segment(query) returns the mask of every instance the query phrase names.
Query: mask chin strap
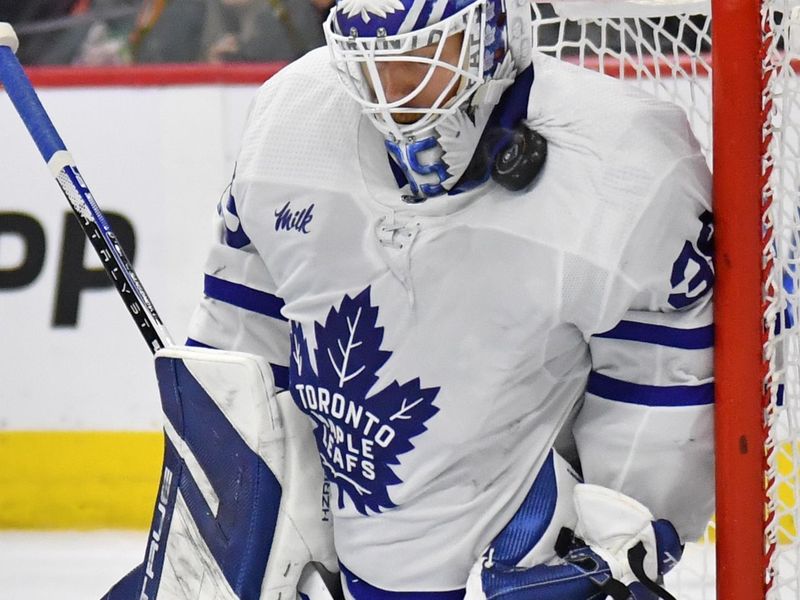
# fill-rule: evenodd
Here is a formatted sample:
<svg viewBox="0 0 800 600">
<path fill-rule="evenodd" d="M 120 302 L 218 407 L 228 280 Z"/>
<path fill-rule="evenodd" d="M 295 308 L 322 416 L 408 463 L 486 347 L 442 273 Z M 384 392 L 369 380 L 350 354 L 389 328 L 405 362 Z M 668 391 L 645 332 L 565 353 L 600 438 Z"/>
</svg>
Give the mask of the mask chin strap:
<svg viewBox="0 0 800 600">
<path fill-rule="evenodd" d="M 464 173 L 448 193 L 455 194 L 470 190 L 485 182 L 491 177 L 498 183 L 507 189 L 517 191 L 524 189 L 532 183 L 543 167 L 547 156 L 547 142 L 545 138 L 525 125 L 531 88 L 534 81 L 533 67 L 531 65 L 519 74 L 512 85 L 504 92 L 489 119 L 470 162 Z"/>
</svg>

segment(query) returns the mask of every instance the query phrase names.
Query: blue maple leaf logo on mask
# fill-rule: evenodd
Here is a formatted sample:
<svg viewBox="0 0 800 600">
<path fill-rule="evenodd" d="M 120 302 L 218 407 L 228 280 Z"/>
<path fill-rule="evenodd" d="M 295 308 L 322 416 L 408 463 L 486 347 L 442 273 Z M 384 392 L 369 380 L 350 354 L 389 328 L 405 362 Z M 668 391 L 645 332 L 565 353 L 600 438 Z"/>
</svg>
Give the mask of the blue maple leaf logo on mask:
<svg viewBox="0 0 800 600">
<path fill-rule="evenodd" d="M 316 441 L 326 476 L 337 483 L 340 507 L 344 507 L 344 493 L 349 497 L 359 512 L 366 515 L 368 509 L 377 512 L 396 506 L 389 497 L 388 487 L 402 482 L 391 467 L 400 464 L 399 456 L 414 449 L 412 439 L 427 430 L 425 424 L 439 409 L 432 404 L 440 388 L 422 388 L 419 378 L 403 383 L 394 381 L 381 389 L 372 391 L 378 380 L 377 371 L 392 357 L 392 352 L 380 348 L 385 330 L 377 325 L 379 309 L 371 305 L 369 287 L 353 298 L 345 295 L 338 309 L 331 307 L 324 325 L 315 322 L 316 348 L 314 352 L 316 371 L 312 367 L 308 346 L 300 323 L 292 322 L 290 388 L 296 404 L 314 420 Z"/>
</svg>

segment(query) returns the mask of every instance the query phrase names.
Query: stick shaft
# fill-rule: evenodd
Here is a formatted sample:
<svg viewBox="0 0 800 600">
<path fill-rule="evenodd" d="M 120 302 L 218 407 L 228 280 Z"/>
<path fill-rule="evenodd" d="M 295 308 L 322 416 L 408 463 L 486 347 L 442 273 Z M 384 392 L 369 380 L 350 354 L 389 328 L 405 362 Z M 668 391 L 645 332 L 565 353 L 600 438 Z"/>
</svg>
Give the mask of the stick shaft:
<svg viewBox="0 0 800 600">
<path fill-rule="evenodd" d="M 54 177 L 71 206 L 83 229 L 101 260 L 104 268 L 111 279 L 152 352 L 173 343 L 169 335 L 133 268 L 103 214 L 99 208 L 66 147 L 41 103 L 21 65 L 10 47 L 0 44 L 0 80 L 13 104 Z"/>
</svg>

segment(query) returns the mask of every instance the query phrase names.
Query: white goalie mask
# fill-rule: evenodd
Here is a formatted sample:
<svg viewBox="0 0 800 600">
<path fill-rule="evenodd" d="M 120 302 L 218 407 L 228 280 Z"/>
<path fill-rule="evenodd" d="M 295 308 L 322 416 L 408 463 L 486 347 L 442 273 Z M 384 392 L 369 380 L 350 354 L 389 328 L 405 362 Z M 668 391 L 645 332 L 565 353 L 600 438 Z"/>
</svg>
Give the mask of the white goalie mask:
<svg viewBox="0 0 800 600">
<path fill-rule="evenodd" d="M 323 27 L 335 67 L 346 89 L 385 138 L 387 149 L 410 185 L 410 198 L 420 200 L 449 192 L 467 169 L 492 109 L 518 72 L 530 66 L 531 42 L 531 13 L 529 0 L 338 0 Z"/>
</svg>

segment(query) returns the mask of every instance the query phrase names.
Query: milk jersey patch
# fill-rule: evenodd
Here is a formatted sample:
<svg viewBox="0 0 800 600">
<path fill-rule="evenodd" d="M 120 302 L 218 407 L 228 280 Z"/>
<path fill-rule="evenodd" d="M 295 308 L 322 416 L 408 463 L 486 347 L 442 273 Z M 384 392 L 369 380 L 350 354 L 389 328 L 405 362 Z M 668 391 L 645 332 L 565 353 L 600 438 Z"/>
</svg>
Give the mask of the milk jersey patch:
<svg viewBox="0 0 800 600">
<path fill-rule="evenodd" d="M 275 231 L 296 231 L 305 234 L 311 233 L 308 228 L 314 217 L 313 210 L 315 206 L 313 203 L 306 207 L 296 210 L 292 208 L 290 202 L 286 202 L 283 207 L 275 211 Z"/>
<path fill-rule="evenodd" d="M 403 383 L 394 381 L 381 389 L 372 389 L 378 380 L 377 371 L 391 359 L 392 352 L 381 348 L 384 328 L 377 326 L 379 308 L 371 306 L 369 287 L 353 298 L 345 295 L 338 309 L 331 307 L 324 324 L 314 323 L 317 348 L 313 350 L 317 369 L 312 368 L 308 346 L 300 323 L 292 322 L 290 386 L 294 400 L 301 410 L 312 417 L 315 423 L 314 433 L 326 477 L 338 484 L 340 508 L 344 506 L 344 493 L 349 497 L 359 512 L 366 515 L 368 510 L 378 512 L 396 506 L 389 497 L 388 487 L 402 482 L 392 468 L 400 464 L 400 456 L 414 449 L 413 439 L 427 430 L 425 423 L 440 410 L 432 404 L 440 388 L 423 388 L 419 378 Z"/>
</svg>

